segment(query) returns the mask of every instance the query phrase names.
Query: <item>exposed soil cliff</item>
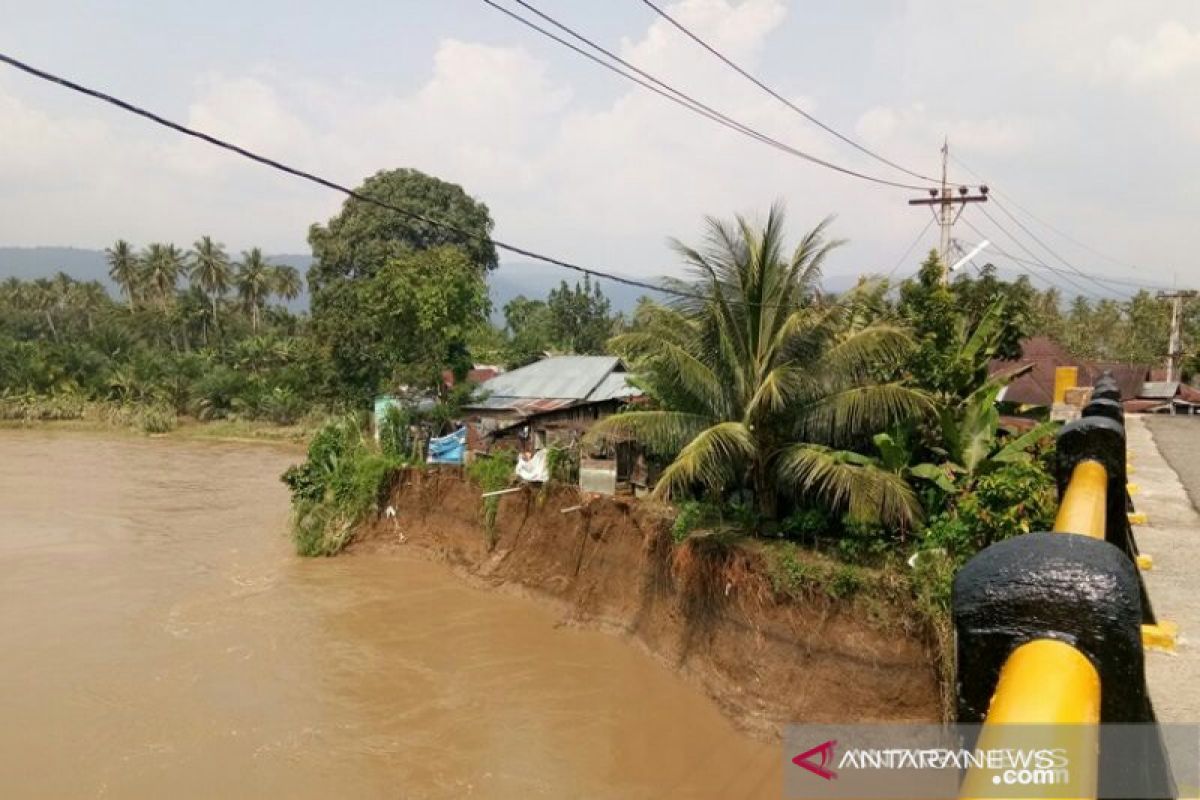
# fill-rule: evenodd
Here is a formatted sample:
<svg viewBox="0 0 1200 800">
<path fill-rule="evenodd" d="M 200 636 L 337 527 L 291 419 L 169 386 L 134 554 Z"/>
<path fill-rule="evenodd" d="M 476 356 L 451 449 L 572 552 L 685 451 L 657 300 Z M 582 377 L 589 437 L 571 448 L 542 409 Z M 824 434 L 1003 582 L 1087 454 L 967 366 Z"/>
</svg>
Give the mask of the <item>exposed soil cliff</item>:
<svg viewBox="0 0 1200 800">
<path fill-rule="evenodd" d="M 773 735 L 787 722 L 936 721 L 940 717 L 937 679 L 923 634 L 905 604 L 870 584 L 858 596 L 838 599 L 816 590 L 802 595 L 778 591 L 762 548 L 697 540 L 684 546 L 673 545 L 666 508 L 626 498 L 584 497 L 573 489 L 525 490 L 500 497 L 492 550 L 488 551 L 479 490 L 452 471 L 411 471 L 398 476 L 388 501 L 396 516 L 389 513 L 361 533 L 351 550 L 360 553 L 393 548 L 416 548 L 433 557 L 445 560 L 466 576 L 491 585 L 519 588 L 560 603 L 566 623 L 602 626 L 625 635 L 702 686 L 741 726 L 760 735 Z"/>
</svg>

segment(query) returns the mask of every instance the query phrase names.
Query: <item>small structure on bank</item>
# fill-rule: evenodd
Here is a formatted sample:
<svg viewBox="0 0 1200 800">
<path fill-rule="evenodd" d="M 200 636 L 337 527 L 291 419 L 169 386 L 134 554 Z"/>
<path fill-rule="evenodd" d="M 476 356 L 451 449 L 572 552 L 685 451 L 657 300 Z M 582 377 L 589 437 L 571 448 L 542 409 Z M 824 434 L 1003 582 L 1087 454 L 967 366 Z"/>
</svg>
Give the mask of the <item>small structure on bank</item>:
<svg viewBox="0 0 1200 800">
<path fill-rule="evenodd" d="M 573 450 L 579 454 L 581 485 L 584 490 L 613 493 L 619 484 L 628 482 L 637 462 L 633 442 L 620 444 L 593 453 L 579 451 L 580 442 L 595 422 L 617 412 L 625 404 L 637 401 L 643 393 L 631 383 L 625 364 L 616 356 L 571 356 L 550 357 L 497 376 L 479 385 L 479 398 L 466 405 L 467 449 L 473 453 L 486 453 L 498 447 L 533 453 L 550 448 Z"/>
</svg>

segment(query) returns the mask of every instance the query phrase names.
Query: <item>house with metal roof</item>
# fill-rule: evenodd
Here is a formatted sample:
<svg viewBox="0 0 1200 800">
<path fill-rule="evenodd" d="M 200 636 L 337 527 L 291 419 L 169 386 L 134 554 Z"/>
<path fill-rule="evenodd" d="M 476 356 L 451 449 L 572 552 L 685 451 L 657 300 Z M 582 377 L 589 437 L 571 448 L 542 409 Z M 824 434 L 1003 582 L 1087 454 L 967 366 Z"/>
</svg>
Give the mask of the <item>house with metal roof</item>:
<svg viewBox="0 0 1200 800">
<path fill-rule="evenodd" d="M 1014 361 L 993 359 L 989 365 L 990 376 L 1021 373 L 1003 389 L 998 401 L 1024 407 L 1050 407 L 1053 403 L 1053 393 L 1056 371 L 1059 367 L 1072 366 L 1078 369 L 1078 386 L 1089 386 L 1107 372 L 1117 381 L 1123 400 L 1139 397 L 1151 367 L 1146 365 L 1089 361 L 1075 358 L 1062 346 L 1048 337 L 1031 337 L 1022 342 L 1022 356 Z"/>
<path fill-rule="evenodd" d="M 500 442 L 518 448 L 535 450 L 551 445 L 572 443 L 579 440 L 595 421 L 616 412 L 622 405 L 634 401 L 643 394 L 631 383 L 625 364 L 617 357 L 571 355 L 550 357 L 491 378 L 480 385 L 477 399 L 465 406 L 469 432 L 468 447 L 474 451 L 486 451 Z"/>
<path fill-rule="evenodd" d="M 1135 399 L 1125 400 L 1123 404 L 1126 412 L 1138 413 L 1194 414 L 1200 413 L 1200 390 L 1179 381 L 1146 381 Z"/>
</svg>

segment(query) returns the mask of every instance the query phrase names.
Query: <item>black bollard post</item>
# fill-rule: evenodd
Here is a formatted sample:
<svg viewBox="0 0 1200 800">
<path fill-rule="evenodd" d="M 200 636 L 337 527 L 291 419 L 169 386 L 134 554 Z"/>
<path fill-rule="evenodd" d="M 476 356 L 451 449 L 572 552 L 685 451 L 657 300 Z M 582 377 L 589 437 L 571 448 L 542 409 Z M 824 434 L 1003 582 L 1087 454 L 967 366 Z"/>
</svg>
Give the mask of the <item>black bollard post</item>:
<svg viewBox="0 0 1200 800">
<path fill-rule="evenodd" d="M 1055 639 L 1072 645 L 1092 662 L 1100 676 L 1101 723 L 1155 723 L 1155 715 L 1146 684 L 1141 636 L 1141 595 L 1136 567 L 1121 550 L 1105 541 L 1069 533 L 1034 533 L 1000 542 L 975 555 L 957 574 L 953 585 L 952 610 L 957 642 L 957 710 L 959 723 L 983 723 L 1001 670 L 1009 655 L 1022 644 L 1039 639 Z M 1100 785 L 1101 797 L 1174 797 L 1174 788 L 1162 739 L 1156 732 L 1139 738 L 1130 759 L 1104 758 L 1101 738 Z M 1122 793 L 1119 786 L 1153 787 L 1152 791 L 1135 795 Z M 1140 774 L 1132 774 L 1130 764 L 1137 764 Z"/>
</svg>

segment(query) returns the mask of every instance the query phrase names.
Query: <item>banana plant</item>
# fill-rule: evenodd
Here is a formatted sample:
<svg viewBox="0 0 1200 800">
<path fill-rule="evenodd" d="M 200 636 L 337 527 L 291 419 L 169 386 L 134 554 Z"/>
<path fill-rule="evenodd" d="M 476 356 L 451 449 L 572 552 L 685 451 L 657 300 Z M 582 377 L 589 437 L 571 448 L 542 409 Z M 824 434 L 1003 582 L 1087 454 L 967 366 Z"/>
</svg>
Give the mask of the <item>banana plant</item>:
<svg viewBox="0 0 1200 800">
<path fill-rule="evenodd" d="M 931 483 L 947 494 L 953 494 L 971 487 L 977 478 L 1010 463 L 1030 461 L 1030 451 L 1035 444 L 1055 431 L 1057 423 L 1044 421 L 1021 435 L 1004 435 L 997 403 L 1000 392 L 1008 383 L 1028 371 L 1029 366 L 991 378 L 959 404 L 941 406 L 937 415 L 940 444 L 930 448 L 942 463 L 913 463 L 916 452 L 909 429 L 900 429 L 875 435 L 873 441 L 880 454 L 876 460 L 880 467 L 903 477 L 911 482 L 914 478 Z"/>
</svg>

